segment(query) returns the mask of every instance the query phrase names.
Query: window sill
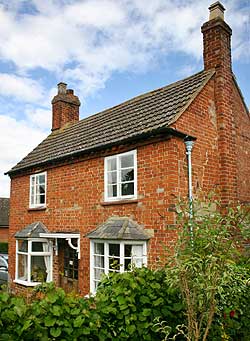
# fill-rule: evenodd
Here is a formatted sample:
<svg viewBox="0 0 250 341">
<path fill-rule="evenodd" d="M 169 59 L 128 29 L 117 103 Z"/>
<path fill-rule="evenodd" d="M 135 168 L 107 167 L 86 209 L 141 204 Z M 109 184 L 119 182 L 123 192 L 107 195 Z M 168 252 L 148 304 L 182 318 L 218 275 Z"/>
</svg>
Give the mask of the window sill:
<svg viewBox="0 0 250 341">
<path fill-rule="evenodd" d="M 19 280 L 14 280 L 13 282 L 21 285 L 29 287 L 33 287 L 41 284 L 41 282 L 30 282 Z"/>
<path fill-rule="evenodd" d="M 45 206 L 41 206 L 37 207 L 30 207 L 29 206 L 28 211 L 41 211 L 46 210 L 47 207 Z"/>
<path fill-rule="evenodd" d="M 101 202 L 100 204 L 103 206 L 117 205 L 130 204 L 134 204 L 138 203 L 138 199 L 127 199 L 129 200 L 125 200 L 109 201 Z"/>
</svg>

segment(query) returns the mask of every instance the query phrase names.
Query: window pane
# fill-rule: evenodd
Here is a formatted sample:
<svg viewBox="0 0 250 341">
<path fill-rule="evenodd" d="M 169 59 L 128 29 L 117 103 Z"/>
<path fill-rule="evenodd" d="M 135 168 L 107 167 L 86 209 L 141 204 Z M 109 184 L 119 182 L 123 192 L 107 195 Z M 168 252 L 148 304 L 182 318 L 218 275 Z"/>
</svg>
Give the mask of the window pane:
<svg viewBox="0 0 250 341">
<path fill-rule="evenodd" d="M 120 270 L 120 258 L 114 257 L 109 257 L 109 270 L 113 270 L 117 272 L 121 271 Z"/>
<path fill-rule="evenodd" d="M 112 270 L 119 271 L 120 267 L 120 244 L 109 244 L 109 269 Z"/>
<path fill-rule="evenodd" d="M 45 174 L 41 175 L 39 175 L 39 179 L 38 180 L 39 184 L 45 184 Z"/>
<path fill-rule="evenodd" d="M 102 243 L 95 243 L 94 246 L 94 252 L 95 254 L 104 255 L 104 244 Z"/>
<path fill-rule="evenodd" d="M 131 270 L 131 259 L 125 259 L 125 262 L 124 269 L 127 271 Z"/>
<path fill-rule="evenodd" d="M 132 249 L 132 245 L 125 245 L 125 248 L 124 253 L 125 257 L 131 257 Z"/>
<path fill-rule="evenodd" d="M 127 156 L 122 156 L 120 157 L 121 163 L 121 168 L 133 167 L 134 165 L 134 155 L 125 155 Z"/>
<path fill-rule="evenodd" d="M 32 195 L 31 198 L 31 205 L 34 205 L 35 204 L 34 195 Z"/>
<path fill-rule="evenodd" d="M 121 189 L 122 189 L 121 191 L 123 196 L 126 195 L 133 195 L 134 193 L 134 183 L 124 183 L 126 184 L 121 184 Z"/>
<path fill-rule="evenodd" d="M 120 244 L 109 244 L 109 255 L 111 256 L 115 256 L 119 257 L 120 255 Z"/>
<path fill-rule="evenodd" d="M 108 197 L 117 197 L 117 185 L 108 185 Z"/>
<path fill-rule="evenodd" d="M 19 254 L 18 257 L 18 279 L 25 281 L 27 281 L 28 280 L 27 275 L 27 255 L 23 255 Z"/>
<path fill-rule="evenodd" d="M 43 193 L 42 196 L 41 194 L 39 198 L 38 196 L 38 203 L 43 204 L 45 203 L 45 196 Z"/>
<path fill-rule="evenodd" d="M 116 156 L 115 158 L 109 159 L 107 162 L 107 170 L 109 171 L 116 170 L 117 168 L 117 161 Z"/>
<path fill-rule="evenodd" d="M 94 269 L 94 280 L 100 281 L 101 279 L 101 277 L 104 273 L 104 269 Z"/>
<path fill-rule="evenodd" d="M 49 265 L 48 259 L 49 261 L 49 257 L 39 256 L 32 256 L 31 259 L 31 281 L 34 282 L 42 282 L 46 281 L 47 277 L 46 267 L 45 262 L 45 257 L 46 259 L 46 263 L 48 263 Z"/>
<path fill-rule="evenodd" d="M 45 185 L 39 185 L 39 192 L 40 194 L 44 194 L 45 192 Z"/>
<path fill-rule="evenodd" d="M 23 252 L 28 252 L 28 241 L 26 240 L 18 240 L 18 251 Z"/>
<path fill-rule="evenodd" d="M 111 172 L 109 172 L 108 175 L 108 184 L 116 184 L 117 182 L 117 172 L 115 171 Z"/>
<path fill-rule="evenodd" d="M 124 182 L 129 181 L 133 181 L 134 179 L 134 169 L 124 169 L 126 170 L 122 170 L 121 173 L 121 181 Z"/>
<path fill-rule="evenodd" d="M 104 256 L 94 256 L 94 266 L 100 268 L 104 268 Z"/>
<path fill-rule="evenodd" d="M 48 245 L 47 243 L 39 242 L 32 242 L 32 252 L 48 252 Z"/>
</svg>

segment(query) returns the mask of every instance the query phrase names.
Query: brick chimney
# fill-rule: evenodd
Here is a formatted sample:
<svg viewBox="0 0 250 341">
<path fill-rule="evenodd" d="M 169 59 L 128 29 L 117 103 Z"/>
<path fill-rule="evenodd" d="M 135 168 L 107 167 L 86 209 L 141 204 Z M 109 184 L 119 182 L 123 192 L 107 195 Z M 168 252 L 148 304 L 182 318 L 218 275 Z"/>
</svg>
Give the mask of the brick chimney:
<svg viewBox="0 0 250 341">
<path fill-rule="evenodd" d="M 232 30 L 224 20 L 224 14 L 225 8 L 218 0 L 209 7 L 210 14 L 207 22 L 203 24 L 201 30 L 203 34 L 203 44 L 204 70 L 215 69 L 215 101 L 217 117 L 218 141 L 218 149 L 220 164 L 220 180 L 221 200 L 222 204 L 226 205 L 230 202 L 236 202 L 237 198 L 237 178 L 236 155 L 236 144 L 235 127 L 232 102 L 233 86 L 233 78 L 231 60 L 231 38 Z"/>
<path fill-rule="evenodd" d="M 79 121 L 79 112 L 80 102 L 78 97 L 74 95 L 74 91 L 70 89 L 67 89 L 67 84 L 60 82 L 58 85 L 58 94 L 53 98 L 52 103 L 52 131 L 56 130 L 61 128 L 67 124 L 74 123 Z"/>
</svg>

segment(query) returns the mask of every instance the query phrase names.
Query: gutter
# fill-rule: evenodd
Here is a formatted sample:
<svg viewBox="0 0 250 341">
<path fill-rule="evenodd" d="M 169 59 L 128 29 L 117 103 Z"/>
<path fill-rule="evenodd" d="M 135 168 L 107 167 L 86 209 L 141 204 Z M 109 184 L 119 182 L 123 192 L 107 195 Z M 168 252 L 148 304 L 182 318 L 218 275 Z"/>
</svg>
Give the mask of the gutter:
<svg viewBox="0 0 250 341">
<path fill-rule="evenodd" d="M 14 176 L 20 173 L 24 173 L 35 167 L 44 167 L 55 163 L 59 163 L 64 161 L 68 159 L 72 159 L 76 157 L 107 149 L 118 145 L 122 145 L 133 142 L 139 142 L 144 140 L 150 138 L 156 137 L 157 135 L 166 134 L 170 137 L 175 136 L 182 139 L 187 138 L 187 137 L 193 140 L 197 139 L 195 138 L 172 128 L 166 127 L 160 127 L 162 128 L 157 128 L 146 131 L 142 133 L 115 141 L 104 144 L 97 145 L 83 150 L 74 151 L 70 153 L 66 154 L 43 161 L 37 162 L 28 165 L 17 169 L 12 169 L 4 173 L 4 175 Z"/>
</svg>

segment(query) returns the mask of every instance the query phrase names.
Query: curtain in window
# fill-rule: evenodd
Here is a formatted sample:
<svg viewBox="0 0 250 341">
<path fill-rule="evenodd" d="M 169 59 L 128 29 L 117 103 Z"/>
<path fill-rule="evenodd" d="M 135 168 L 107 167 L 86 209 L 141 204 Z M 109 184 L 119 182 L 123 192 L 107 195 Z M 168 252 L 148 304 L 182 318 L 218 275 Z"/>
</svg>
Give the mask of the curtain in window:
<svg viewBox="0 0 250 341">
<path fill-rule="evenodd" d="M 50 257 L 48 256 L 44 256 L 44 261 L 46 269 L 46 275 L 47 273 L 46 280 L 44 281 L 48 282 L 50 278 L 49 279 L 50 275 Z M 49 252 L 49 243 L 42 243 L 43 247 L 43 252 Z"/>
<path fill-rule="evenodd" d="M 143 246 L 141 245 L 132 245 L 131 256 L 132 254 L 132 262 L 134 266 L 138 267 L 142 267 L 143 263 Z"/>
</svg>

